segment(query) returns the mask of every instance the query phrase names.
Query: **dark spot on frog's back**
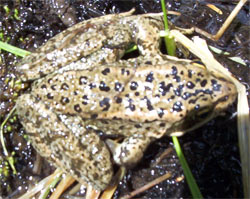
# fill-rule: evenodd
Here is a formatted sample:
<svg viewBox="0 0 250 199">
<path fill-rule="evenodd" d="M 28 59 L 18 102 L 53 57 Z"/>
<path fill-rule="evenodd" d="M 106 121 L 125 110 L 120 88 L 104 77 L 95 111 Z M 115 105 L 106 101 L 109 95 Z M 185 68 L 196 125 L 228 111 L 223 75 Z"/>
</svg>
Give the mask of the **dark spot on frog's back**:
<svg viewBox="0 0 250 199">
<path fill-rule="evenodd" d="M 47 88 L 46 84 L 42 84 L 41 87 L 41 89 L 46 89 Z"/>
<path fill-rule="evenodd" d="M 217 80 L 213 79 L 211 81 L 213 88 L 214 91 L 220 91 L 221 86 L 222 85 L 218 84 Z"/>
<path fill-rule="evenodd" d="M 183 92 L 184 85 L 179 85 L 174 91 L 175 95 L 177 96 L 181 96 L 182 94 L 182 90 Z"/>
<path fill-rule="evenodd" d="M 65 83 L 64 82 L 61 86 L 61 90 L 68 90 L 69 88 L 69 86 Z"/>
<path fill-rule="evenodd" d="M 171 74 L 173 75 L 177 75 L 178 71 L 176 66 L 172 66 L 172 69 Z"/>
<path fill-rule="evenodd" d="M 53 99 L 55 97 L 50 93 L 48 93 L 47 96 L 48 99 Z"/>
<path fill-rule="evenodd" d="M 39 70 L 39 75 L 40 77 L 44 77 L 46 74 L 44 72 L 40 71 Z"/>
<path fill-rule="evenodd" d="M 196 86 L 195 85 L 193 82 L 189 81 L 188 81 L 186 85 L 188 87 L 186 88 L 192 89 Z"/>
<path fill-rule="evenodd" d="M 141 128 L 142 127 L 141 124 L 135 124 L 135 126 L 134 124 L 135 128 Z"/>
<path fill-rule="evenodd" d="M 99 179 L 99 175 L 97 173 L 93 173 L 93 176 L 94 180 L 98 180 Z"/>
<path fill-rule="evenodd" d="M 79 85 L 87 84 L 87 79 L 89 79 L 85 76 L 81 76 L 79 79 Z"/>
<path fill-rule="evenodd" d="M 67 105 L 65 104 L 69 103 L 70 99 L 69 101 L 69 98 L 62 96 L 60 101 L 62 105 Z"/>
<path fill-rule="evenodd" d="M 192 78 L 193 71 L 192 70 L 188 70 L 188 77 L 191 78 Z"/>
<path fill-rule="evenodd" d="M 135 92 L 135 96 L 139 96 L 141 94 L 139 92 Z"/>
<path fill-rule="evenodd" d="M 131 111 L 135 111 L 135 109 L 136 109 L 134 104 L 129 104 L 129 107 Z"/>
<path fill-rule="evenodd" d="M 197 75 L 201 77 L 205 77 L 204 76 L 200 71 Z"/>
<path fill-rule="evenodd" d="M 110 102 L 109 104 L 110 99 L 109 98 L 105 98 L 99 102 L 100 107 L 104 107 L 102 111 L 108 111 L 110 107 Z"/>
<path fill-rule="evenodd" d="M 89 86 L 90 89 L 96 88 L 96 84 L 94 83 L 90 83 Z"/>
<path fill-rule="evenodd" d="M 180 76 L 176 75 L 172 78 L 177 82 L 180 82 L 181 80 Z"/>
<path fill-rule="evenodd" d="M 174 103 L 173 107 L 173 111 L 180 112 L 183 110 L 182 106 L 183 106 L 181 102 L 178 101 Z"/>
<path fill-rule="evenodd" d="M 105 68 L 101 73 L 104 75 L 108 75 L 106 74 L 110 73 L 110 69 L 109 68 Z"/>
<path fill-rule="evenodd" d="M 164 113 L 164 109 L 160 108 L 157 112 L 158 112 L 158 115 L 161 119 L 163 117 Z"/>
<path fill-rule="evenodd" d="M 92 114 L 91 117 L 91 119 L 96 119 L 98 116 L 98 114 Z"/>
<path fill-rule="evenodd" d="M 82 100 L 83 98 L 83 100 L 82 104 L 85 105 L 89 104 L 88 103 L 88 99 L 89 100 L 87 95 L 83 95 Z"/>
<path fill-rule="evenodd" d="M 186 100 L 192 96 L 192 94 L 188 92 L 185 92 L 182 96 L 183 99 Z"/>
<path fill-rule="evenodd" d="M 52 85 L 51 88 L 52 90 L 56 90 L 56 85 Z"/>
<path fill-rule="evenodd" d="M 107 92 L 110 91 L 110 87 L 106 85 L 107 84 L 103 81 L 101 81 L 99 87 L 100 90 L 103 91 Z"/>
<path fill-rule="evenodd" d="M 129 105 L 125 108 L 129 108 L 131 111 L 135 111 L 136 108 L 134 104 L 133 105 L 133 100 L 132 99 L 128 99 Z"/>
<path fill-rule="evenodd" d="M 166 123 L 160 123 L 160 127 L 165 127 L 166 125 Z"/>
<path fill-rule="evenodd" d="M 116 103 L 120 104 L 122 102 L 122 98 L 118 97 L 116 97 L 115 100 Z"/>
<path fill-rule="evenodd" d="M 206 86 L 207 82 L 207 80 L 202 80 L 200 83 L 201 86 L 204 87 Z"/>
<path fill-rule="evenodd" d="M 132 90 L 136 90 L 138 86 L 138 83 L 134 81 L 133 80 L 130 84 L 130 89 Z"/>
<path fill-rule="evenodd" d="M 165 86 L 165 82 L 163 81 L 159 83 L 159 92 L 163 95 L 161 96 L 165 96 L 168 91 L 169 93 L 170 88 L 174 86 L 172 85 L 174 84 L 170 83 L 166 85 Z"/>
<path fill-rule="evenodd" d="M 77 105 L 74 105 L 74 109 L 76 112 L 80 113 L 82 110 L 79 104 L 75 104 Z"/>
<path fill-rule="evenodd" d="M 146 100 L 147 108 L 150 112 L 151 111 L 155 109 L 154 108 L 152 105 L 150 100 L 146 97 L 144 97 L 144 100 Z"/>
<path fill-rule="evenodd" d="M 28 111 L 25 112 L 25 116 L 27 119 L 30 115 L 30 112 Z M 21 108 L 20 110 L 22 110 Z"/>
<path fill-rule="evenodd" d="M 130 71 L 126 69 L 122 68 L 121 70 L 121 74 L 123 75 L 127 74 L 125 75 L 130 75 Z"/>
<path fill-rule="evenodd" d="M 47 80 L 48 84 L 52 84 L 52 80 L 53 82 L 52 78 L 50 78 Z"/>
<path fill-rule="evenodd" d="M 152 70 L 146 77 L 145 81 L 147 82 L 151 82 L 149 83 L 153 82 L 154 78 Z"/>
<path fill-rule="evenodd" d="M 122 84 L 119 82 L 115 82 L 115 89 L 114 87 L 115 91 L 120 92 L 123 90 Z"/>
</svg>

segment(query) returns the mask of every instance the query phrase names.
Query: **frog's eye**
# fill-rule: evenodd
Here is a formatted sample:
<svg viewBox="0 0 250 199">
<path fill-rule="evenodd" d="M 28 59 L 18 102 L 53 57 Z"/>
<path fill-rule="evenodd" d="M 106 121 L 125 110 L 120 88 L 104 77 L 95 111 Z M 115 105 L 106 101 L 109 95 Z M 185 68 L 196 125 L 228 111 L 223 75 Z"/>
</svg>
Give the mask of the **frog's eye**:
<svg viewBox="0 0 250 199">
<path fill-rule="evenodd" d="M 206 67 L 202 62 L 198 61 L 194 61 L 192 62 L 191 63 L 191 64 L 197 67 L 199 67 L 205 69 Z"/>
</svg>

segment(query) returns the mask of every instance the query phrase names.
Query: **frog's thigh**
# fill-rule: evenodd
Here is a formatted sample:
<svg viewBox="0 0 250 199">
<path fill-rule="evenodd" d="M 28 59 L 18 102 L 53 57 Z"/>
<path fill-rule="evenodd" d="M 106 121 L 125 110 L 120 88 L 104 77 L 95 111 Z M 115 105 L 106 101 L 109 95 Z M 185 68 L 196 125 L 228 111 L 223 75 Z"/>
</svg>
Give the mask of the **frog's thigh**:
<svg viewBox="0 0 250 199">
<path fill-rule="evenodd" d="M 20 97 L 17 101 L 17 112 L 21 121 L 31 140 L 32 144 L 39 152 L 43 156 L 58 167 L 59 167 L 69 173 L 81 183 L 88 183 L 96 189 L 101 190 L 105 189 L 111 181 L 113 174 L 112 165 L 110 159 L 110 154 L 106 146 L 94 132 L 86 129 L 80 125 L 81 122 L 78 117 L 69 119 L 64 119 L 64 117 L 56 114 L 53 112 L 40 101 L 36 100 L 32 95 L 27 94 Z M 71 124 L 67 124 L 70 120 Z"/>
<path fill-rule="evenodd" d="M 113 158 L 116 164 L 127 166 L 132 166 L 136 164 L 143 156 L 144 152 L 148 146 L 153 140 L 153 138 L 147 137 L 143 135 L 135 134 L 134 135 L 126 138 L 125 139 L 121 144 L 116 144 L 115 142 L 111 140 L 107 140 L 106 142 L 108 145 L 113 154 Z"/>
<path fill-rule="evenodd" d="M 150 57 L 154 56 L 155 57 L 161 57 L 157 55 L 160 53 L 159 48 L 160 40 L 159 31 L 160 31 L 159 27 L 161 27 L 163 23 L 161 21 L 149 18 L 140 17 L 136 22 L 134 22 L 137 27 L 138 30 L 140 30 L 136 32 L 135 37 L 136 43 L 140 52 L 143 56 Z"/>
<path fill-rule="evenodd" d="M 43 134 L 39 134 L 42 130 L 42 128 L 40 124 L 40 120 L 41 118 L 36 115 L 36 111 L 35 113 L 33 107 L 34 102 L 30 98 L 30 94 L 26 94 L 19 97 L 16 102 L 16 109 L 19 119 L 26 131 L 26 133 L 29 137 L 29 139 L 33 144 L 34 142 L 33 146 L 43 157 L 47 158 L 51 158 L 51 154 L 52 154 L 51 150 L 43 136 Z"/>
</svg>

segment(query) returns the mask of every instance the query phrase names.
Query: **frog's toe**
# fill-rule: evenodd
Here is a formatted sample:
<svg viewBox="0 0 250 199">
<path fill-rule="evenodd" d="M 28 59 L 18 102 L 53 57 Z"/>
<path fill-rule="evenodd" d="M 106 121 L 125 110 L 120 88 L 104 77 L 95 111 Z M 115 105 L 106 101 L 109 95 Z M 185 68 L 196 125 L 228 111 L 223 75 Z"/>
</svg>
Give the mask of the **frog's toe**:
<svg viewBox="0 0 250 199">
<path fill-rule="evenodd" d="M 125 139 L 124 140 L 121 144 L 119 144 L 112 140 L 106 140 L 106 142 L 113 155 L 113 158 L 116 164 L 121 165 L 128 167 L 132 167 L 137 163 L 140 161 L 143 156 L 144 152 L 152 140 L 152 138 L 141 135 L 136 134 L 132 136 Z"/>
</svg>

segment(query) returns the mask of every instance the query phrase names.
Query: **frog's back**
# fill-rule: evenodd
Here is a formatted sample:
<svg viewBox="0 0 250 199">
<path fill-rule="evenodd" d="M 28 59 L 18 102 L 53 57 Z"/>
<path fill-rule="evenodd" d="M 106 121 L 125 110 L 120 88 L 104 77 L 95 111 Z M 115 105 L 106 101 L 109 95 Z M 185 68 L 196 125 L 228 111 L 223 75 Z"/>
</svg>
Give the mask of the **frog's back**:
<svg viewBox="0 0 250 199">
<path fill-rule="evenodd" d="M 150 134 L 154 137 L 160 137 L 167 132 L 169 134 L 176 131 L 185 131 L 189 129 L 193 121 L 197 120 L 197 116 L 204 114 L 216 114 L 225 108 L 234 101 L 236 91 L 234 85 L 229 81 L 217 75 L 211 74 L 203 67 L 198 67 L 192 64 L 187 64 L 178 62 L 168 61 L 153 66 L 148 63 L 135 67 L 127 67 L 123 65 L 116 66 L 116 64 L 104 65 L 95 70 L 67 71 L 64 75 L 56 74 L 51 75 L 37 82 L 33 89 L 33 94 L 60 113 L 72 115 L 76 114 L 80 115 L 88 126 L 92 126 L 103 131 L 107 134 L 123 134 L 129 135 L 138 132 Z"/>
</svg>

